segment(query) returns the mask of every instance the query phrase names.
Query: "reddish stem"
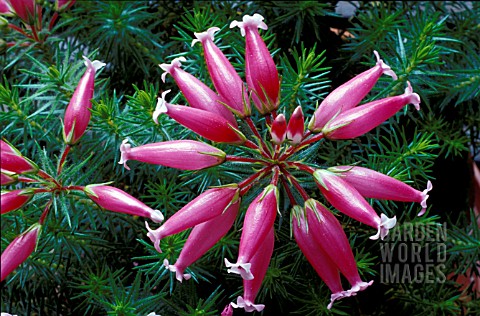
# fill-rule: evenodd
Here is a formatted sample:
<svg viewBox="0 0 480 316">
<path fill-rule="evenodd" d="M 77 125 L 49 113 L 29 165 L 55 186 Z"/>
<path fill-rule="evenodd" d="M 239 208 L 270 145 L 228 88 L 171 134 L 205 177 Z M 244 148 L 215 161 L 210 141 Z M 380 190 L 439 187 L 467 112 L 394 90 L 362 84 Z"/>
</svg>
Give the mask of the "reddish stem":
<svg viewBox="0 0 480 316">
<path fill-rule="evenodd" d="M 29 183 L 34 183 L 39 182 L 38 180 L 24 177 L 19 177 L 16 179 L 20 182 Z"/>
<path fill-rule="evenodd" d="M 57 187 L 61 187 L 61 185 L 51 176 L 44 171 L 43 170 L 39 170 L 37 174 L 44 179 L 53 182 Z"/>
<path fill-rule="evenodd" d="M 247 123 L 250 129 L 253 133 L 258 139 L 264 155 L 269 158 L 272 158 L 271 154 L 269 153 L 268 148 L 260 134 L 257 129 L 254 123 L 251 118 L 252 117 L 246 117 L 245 120 Z"/>
<path fill-rule="evenodd" d="M 314 168 L 309 166 L 302 163 L 296 162 L 286 162 L 287 165 L 298 168 L 300 170 L 307 172 L 311 174 L 312 174 L 317 170 Z"/>
<path fill-rule="evenodd" d="M 251 141 L 247 139 L 243 145 L 244 145 L 249 148 L 257 150 L 261 150 L 260 149 L 256 144 Z"/>
<path fill-rule="evenodd" d="M 8 26 L 10 28 L 20 33 L 26 37 L 32 39 L 33 39 L 32 36 L 31 36 L 23 31 L 22 29 L 17 26 L 13 24 L 9 23 Z"/>
<path fill-rule="evenodd" d="M 244 162 L 253 163 L 260 163 L 265 164 L 265 161 L 258 159 L 247 157 L 241 157 L 229 155 L 226 156 L 226 161 Z"/>
<path fill-rule="evenodd" d="M 39 223 L 42 224 L 43 224 L 46 217 L 48 213 L 53 202 L 53 198 L 51 198 L 48 203 L 47 203 L 43 212 L 39 220 Z"/>
<path fill-rule="evenodd" d="M 302 149 L 306 146 L 310 144 L 320 140 L 324 138 L 324 135 L 321 133 L 318 134 L 308 139 L 302 141 L 301 143 L 294 147 L 292 147 L 284 154 L 280 157 L 280 160 L 284 160 L 286 159 L 296 152 Z M 306 137 L 311 134 L 309 134 L 308 131 L 304 137 Z"/>
<path fill-rule="evenodd" d="M 309 196 L 305 189 L 301 186 L 294 176 L 292 176 L 289 172 L 285 171 L 284 174 L 288 177 L 291 182 L 295 187 L 305 201 L 311 198 Z"/>
<path fill-rule="evenodd" d="M 60 175 L 61 172 L 67 156 L 70 150 L 71 146 L 67 144 L 63 152 L 60 160 L 58 164 L 57 171 L 57 175 Z"/>
<path fill-rule="evenodd" d="M 59 16 L 58 12 L 55 12 L 53 15 L 49 24 L 49 26 L 48 30 L 51 31 L 53 28 Z"/>
<path fill-rule="evenodd" d="M 276 186 L 277 186 L 280 173 L 279 167 L 277 166 L 275 166 L 274 170 L 274 174 L 270 183 Z"/>
<path fill-rule="evenodd" d="M 286 180 L 285 176 L 282 175 L 280 179 L 287 195 L 292 205 L 293 206 L 297 204 L 288 184 L 288 183 Z"/>
<path fill-rule="evenodd" d="M 248 178 L 239 183 L 238 184 L 239 187 L 242 188 L 252 183 L 256 180 L 258 180 L 263 177 L 266 173 L 267 172 L 273 168 L 273 166 L 271 165 L 264 168 L 252 175 Z"/>
<path fill-rule="evenodd" d="M 38 36 L 35 25 L 30 25 L 30 28 L 32 32 L 34 40 L 39 43 L 41 43 L 41 42 Z"/>
</svg>

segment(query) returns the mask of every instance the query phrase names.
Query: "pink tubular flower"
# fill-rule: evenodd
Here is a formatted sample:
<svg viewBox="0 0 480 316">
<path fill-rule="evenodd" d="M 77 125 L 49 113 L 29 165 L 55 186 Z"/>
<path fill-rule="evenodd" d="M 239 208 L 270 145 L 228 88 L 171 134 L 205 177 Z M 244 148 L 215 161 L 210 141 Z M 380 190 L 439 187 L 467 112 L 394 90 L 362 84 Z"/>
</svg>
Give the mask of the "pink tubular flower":
<svg viewBox="0 0 480 316">
<path fill-rule="evenodd" d="M 383 240 L 388 233 L 389 229 L 393 228 L 396 223 L 396 217 L 389 218 L 383 213 L 380 218 L 373 209 L 355 188 L 342 179 L 341 177 L 329 171 L 319 169 L 314 172 L 313 175 L 322 193 L 329 202 L 337 209 L 341 212 L 350 217 L 365 224 L 377 229 L 378 230 L 376 235 L 370 237 L 370 239 L 378 239 L 379 237 Z"/>
<path fill-rule="evenodd" d="M 206 191 L 201 194 L 178 211 L 161 226 L 155 230 L 151 230 L 147 222 L 146 225 L 148 231 L 147 235 L 154 244 L 156 250 L 161 253 L 160 244 L 161 239 L 167 236 L 173 235 L 217 217 L 221 215 L 229 206 L 236 203 L 239 198 L 239 189 L 237 183 L 225 186 L 212 188 Z"/>
<path fill-rule="evenodd" d="M 206 32 L 198 33 L 194 33 L 196 38 L 192 42 L 192 46 L 197 42 L 201 43 L 204 49 L 205 60 L 211 78 L 216 90 L 222 97 L 225 101 L 225 104 L 237 115 L 242 118 L 250 115 L 250 106 L 244 83 L 240 77 L 226 57 L 214 43 L 214 33 L 220 30 L 218 27 L 211 27 Z"/>
<path fill-rule="evenodd" d="M 242 36 L 246 36 L 245 61 L 246 78 L 249 88 L 253 91 L 252 98 L 257 108 L 262 114 L 268 114 L 278 108 L 280 87 L 278 72 L 274 62 L 263 40 L 259 34 L 258 28 L 265 30 L 269 29 L 263 21 L 264 17 L 259 14 L 255 14 L 252 16 L 247 15 L 243 16 L 243 22 L 233 21 L 230 25 L 230 29 L 236 26 L 240 28 Z"/>
<path fill-rule="evenodd" d="M 230 303 L 235 308 L 244 308 L 245 312 L 262 311 L 266 306 L 262 304 L 253 304 L 257 295 L 267 271 L 270 262 L 274 247 L 274 229 L 272 227 L 266 236 L 262 244 L 251 260 L 251 271 L 256 277 L 252 280 L 248 280 L 244 279 L 243 282 L 244 291 L 242 296 L 237 297 L 237 303 Z"/>
<path fill-rule="evenodd" d="M 227 208 L 224 213 L 214 218 L 195 226 L 192 230 L 181 252 L 179 257 L 174 265 L 170 265 L 166 258 L 164 262 L 165 267 L 171 271 L 176 273 L 176 279 L 181 282 L 184 279 L 188 280 L 192 276 L 189 274 L 183 274 L 185 269 L 196 261 L 202 256 L 222 238 L 231 228 L 234 222 L 238 212 L 240 204 L 240 200 L 239 200 Z"/>
<path fill-rule="evenodd" d="M 15 173 L 2 169 L 0 169 L 0 185 L 3 186 L 15 183 L 18 179 L 18 175 L 15 174 Z"/>
<path fill-rule="evenodd" d="M 238 128 L 237 123 L 233 114 L 222 104 L 226 102 L 205 84 L 190 74 L 181 69 L 181 62 L 187 61 L 183 56 L 172 60 L 171 64 L 160 64 L 159 67 L 165 71 L 162 75 L 162 81 L 165 82 L 166 75 L 169 74 L 173 77 L 177 85 L 182 92 L 191 107 L 211 112 L 221 116 L 227 120 L 233 127 Z"/>
<path fill-rule="evenodd" d="M 321 103 L 316 110 L 309 124 L 308 128 L 314 132 L 320 132 L 331 119 L 340 113 L 342 113 L 357 106 L 360 102 L 371 90 L 383 73 L 390 76 L 397 81 L 397 77 L 393 70 L 381 60 L 377 51 L 373 51 L 377 59 L 377 64 L 372 68 L 356 76 L 347 82 L 343 84 L 330 93 Z"/>
<path fill-rule="evenodd" d="M 371 285 L 374 281 L 366 282 L 362 281 L 358 273 L 357 266 L 347 237 L 341 225 L 334 215 L 319 202 L 312 199 L 305 201 L 305 210 L 310 231 L 315 240 L 347 279 L 353 287 L 344 294 L 339 293 L 344 296 L 352 296 Z"/>
<path fill-rule="evenodd" d="M 153 115 L 153 119 L 158 125 L 158 117 L 161 113 L 165 113 L 170 117 L 182 125 L 188 128 L 199 135 L 215 142 L 219 142 L 235 144 L 241 144 L 245 142 L 245 136 L 228 122 L 225 118 L 217 114 L 208 111 L 180 105 L 174 105 L 166 102 L 165 99 L 166 94 L 170 92 L 170 89 L 162 93 L 162 97 L 158 99 L 157 107 Z"/>
<path fill-rule="evenodd" d="M 29 159 L 25 157 L 12 145 L 6 141 L 0 139 L 0 162 L 2 170 L 5 170 L 17 174 L 34 173 L 38 172 L 39 168 L 34 162 Z"/>
<path fill-rule="evenodd" d="M 331 300 L 328 306 L 329 310 L 332 306 L 334 301 L 342 298 L 352 296 L 351 292 L 343 290 L 341 282 L 339 270 L 337 266 L 323 249 L 313 236 L 312 228 L 308 226 L 305 220 L 303 210 L 297 205 L 292 212 L 292 226 L 294 237 L 300 249 L 320 277 L 332 292 L 331 296 Z"/>
<path fill-rule="evenodd" d="M 73 145 L 81 138 L 85 131 L 90 120 L 91 114 L 90 110 L 92 105 L 90 100 L 93 98 L 94 88 L 94 81 L 96 72 L 107 64 L 96 60 L 92 62 L 86 57 L 82 56 L 85 60 L 85 65 L 87 68 L 76 89 L 65 112 L 63 131 L 63 137 L 66 144 Z"/>
<path fill-rule="evenodd" d="M 288 124 L 287 131 L 287 138 L 290 142 L 292 145 L 296 145 L 300 143 L 302 141 L 304 133 L 304 118 L 301 106 L 298 106 L 294 111 L 291 116 Z"/>
<path fill-rule="evenodd" d="M 159 223 L 163 221 L 164 217 L 162 213 L 158 210 L 154 210 L 129 194 L 115 187 L 104 185 L 89 185 L 84 188 L 84 191 L 90 199 L 91 199 L 101 207 L 110 211 L 145 217 L 150 219 L 155 222 Z"/>
<path fill-rule="evenodd" d="M 20 208 L 28 202 L 33 196 L 33 189 L 17 189 L 19 190 L 7 191 L 1 191 L 1 214 L 2 214 L 16 210 Z"/>
<path fill-rule="evenodd" d="M 356 166 L 337 166 L 328 169 L 333 172 L 334 172 L 340 176 L 348 183 L 352 186 L 363 196 L 367 198 L 390 200 L 408 202 L 417 202 L 421 204 L 422 208 L 418 215 L 419 217 L 425 213 L 427 206 L 428 193 L 432 188 L 432 183 L 428 180 L 427 187 L 423 192 L 415 189 L 404 183 L 396 179 L 370 169 Z"/>
<path fill-rule="evenodd" d="M 279 114 L 275 119 L 272 124 L 271 131 L 272 140 L 275 144 L 279 145 L 283 143 L 285 141 L 287 132 L 286 133 L 287 127 L 286 120 L 284 115 L 283 114 Z"/>
<path fill-rule="evenodd" d="M 37 5 L 35 1 L 36 0 L 8 0 L 9 4 L 10 2 L 10 7 L 20 19 L 24 22 L 29 25 L 35 25 L 36 9 Z"/>
<path fill-rule="evenodd" d="M 1 262 L 0 266 L 1 274 L 1 282 L 22 263 L 26 260 L 35 249 L 38 237 L 41 227 L 41 225 L 37 223 L 32 226 L 26 231 L 20 235 L 15 238 L 6 248 L 1 255 Z"/>
<path fill-rule="evenodd" d="M 401 108 L 410 103 L 414 104 L 417 110 L 420 110 L 420 98 L 418 94 L 414 93 L 409 82 L 407 82 L 408 85 L 404 94 L 398 96 L 390 97 L 370 102 L 349 110 L 343 112 L 327 123 L 322 131 L 327 138 L 332 139 L 348 139 L 357 137 L 366 133 L 376 127 L 399 111 Z"/>
<path fill-rule="evenodd" d="M 219 165 L 225 161 L 226 154 L 222 151 L 212 146 L 198 141 L 188 140 L 182 140 L 161 142 L 148 144 L 132 148 L 128 143 L 128 139 L 125 139 L 120 146 L 121 156 L 119 164 L 123 164 L 126 169 L 131 170 L 126 164 L 128 160 L 134 160 L 146 163 L 165 166 L 183 170 L 198 170 Z"/>
<path fill-rule="evenodd" d="M 255 276 L 250 272 L 252 258 L 265 240 L 267 235 L 273 226 L 278 210 L 278 188 L 274 185 L 270 183 L 254 200 L 249 206 L 246 212 L 244 222 L 239 248 L 239 255 L 236 263 L 232 264 L 225 257 L 225 263 L 229 273 L 233 273 L 240 274 L 243 279 L 250 280 Z"/>
</svg>

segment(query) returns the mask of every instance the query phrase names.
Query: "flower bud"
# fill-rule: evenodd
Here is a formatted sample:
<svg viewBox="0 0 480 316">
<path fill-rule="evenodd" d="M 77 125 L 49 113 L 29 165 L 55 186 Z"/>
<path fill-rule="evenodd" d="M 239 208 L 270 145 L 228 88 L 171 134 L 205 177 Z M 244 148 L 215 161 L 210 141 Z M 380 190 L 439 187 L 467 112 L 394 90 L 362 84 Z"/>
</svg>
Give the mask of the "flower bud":
<svg viewBox="0 0 480 316">
<path fill-rule="evenodd" d="M 199 135 L 215 142 L 219 142 L 235 144 L 243 144 L 246 139 L 244 135 L 230 124 L 225 118 L 214 113 L 199 109 L 180 105 L 174 105 L 166 102 L 165 99 L 166 94 L 170 92 L 170 89 L 162 93 L 162 97 L 158 99 L 157 107 L 153 115 L 153 119 L 158 125 L 158 116 L 163 113 L 165 113 L 170 117 L 182 125 L 188 128 Z"/>
<path fill-rule="evenodd" d="M 192 42 L 192 46 L 197 42 L 201 43 L 204 49 L 204 54 L 207 67 L 211 78 L 216 90 L 225 101 L 225 104 L 237 115 L 242 118 L 250 115 L 250 106 L 247 93 L 242 80 L 226 57 L 214 43 L 214 33 L 220 30 L 218 27 L 211 27 L 206 32 L 198 33 L 194 33 L 196 38 Z"/>
<path fill-rule="evenodd" d="M 304 133 L 304 118 L 301 106 L 298 106 L 294 111 L 291 117 L 290 118 L 287 129 L 287 138 L 292 145 L 297 145 L 302 141 Z"/>
<path fill-rule="evenodd" d="M 233 273 L 240 274 L 243 279 L 250 280 L 255 277 L 251 272 L 251 260 L 262 244 L 273 226 L 278 210 L 278 189 L 275 185 L 270 184 L 257 196 L 249 206 L 246 212 L 240 241 L 238 258 L 235 264 L 230 263 L 225 257 L 225 263 L 229 273 Z"/>
<path fill-rule="evenodd" d="M 268 114 L 278 108 L 280 87 L 278 72 L 272 57 L 269 52 L 265 43 L 259 34 L 258 28 L 265 30 L 269 29 L 263 21 L 264 17 L 259 14 L 254 14 L 253 16 L 245 15 L 242 22 L 234 21 L 230 24 L 230 29 L 236 26 L 240 28 L 242 36 L 246 36 L 245 61 L 245 67 L 247 84 L 253 93 L 252 96 L 254 103 L 261 114 Z"/>
<path fill-rule="evenodd" d="M 409 82 L 407 82 L 408 85 L 404 94 L 398 96 L 390 97 L 370 102 L 344 112 L 343 112 L 327 123 L 322 131 L 327 138 L 335 140 L 342 139 L 351 139 L 363 135 L 376 127 L 386 120 L 391 117 L 406 105 L 410 103 L 414 104 L 417 110 L 420 110 L 419 104 L 421 99 L 418 94 L 414 93 Z"/>
<path fill-rule="evenodd" d="M 396 179 L 370 169 L 356 166 L 337 166 L 328 169 L 333 172 L 334 172 L 353 187 L 364 197 L 369 198 L 389 200 L 408 202 L 417 202 L 421 204 L 422 209 L 418 216 L 422 215 L 425 213 L 427 206 L 426 202 L 429 196 L 427 194 L 432 188 L 432 183 L 428 180 L 427 187 L 423 192 L 415 189 L 404 183 Z"/>
<path fill-rule="evenodd" d="M 188 280 L 191 276 L 190 274 L 184 274 L 184 270 L 200 258 L 224 236 L 225 236 L 232 226 L 234 222 L 238 212 L 240 204 L 240 200 L 229 206 L 224 213 L 214 218 L 195 226 L 192 230 L 186 242 L 185 243 L 178 259 L 174 265 L 170 265 L 166 258 L 163 265 L 169 270 L 176 273 L 176 279 L 181 282 L 184 279 Z"/>
<path fill-rule="evenodd" d="M 279 145 L 283 143 L 286 137 L 287 133 L 287 126 L 286 122 L 285 117 L 283 114 L 279 114 L 272 123 L 271 132 L 272 140 L 275 144 Z"/>
<path fill-rule="evenodd" d="M 395 80 L 397 80 L 397 76 L 391 69 L 391 68 L 382 61 L 378 53 L 375 50 L 374 53 L 377 59 L 377 64 L 372 68 L 356 76 L 347 82 L 343 84 L 330 93 L 321 103 L 316 110 L 308 126 L 309 130 L 316 132 L 320 132 L 329 121 L 337 115 L 357 106 L 360 102 L 371 90 L 383 73 L 390 76 Z"/>
<path fill-rule="evenodd" d="M 96 72 L 107 64 L 96 60 L 92 62 L 86 57 L 82 56 L 85 60 L 85 65 L 87 68 L 76 89 L 65 112 L 65 115 L 63 129 L 63 136 L 65 143 L 72 145 L 76 143 L 83 135 L 87 127 L 90 120 L 91 114 L 90 110 L 92 106 L 91 101 L 94 91 L 94 81 Z"/>
<path fill-rule="evenodd" d="M 376 235 L 370 237 L 370 239 L 378 239 L 379 237 L 383 240 L 388 233 L 389 229 L 393 228 L 396 223 L 396 217 L 389 218 L 383 213 L 380 218 L 370 205 L 361 195 L 357 190 L 337 175 L 329 171 L 317 169 L 313 175 L 317 184 L 325 198 L 337 209 L 341 212 L 350 217 L 365 224 L 375 228 L 378 230 Z"/>
<path fill-rule="evenodd" d="M 163 82 L 165 82 L 166 73 L 172 75 L 177 85 L 180 89 L 191 107 L 211 112 L 219 115 L 226 119 L 233 127 L 238 128 L 237 123 L 231 111 L 230 111 L 223 105 L 225 102 L 222 97 L 218 95 L 205 84 L 190 74 L 181 69 L 181 62 L 186 60 L 183 56 L 175 59 L 169 64 L 164 64 L 158 65 L 165 71 L 162 75 Z"/>
<path fill-rule="evenodd" d="M 1 191 L 1 200 L 0 204 L 1 214 L 7 213 L 16 210 L 20 208 L 28 202 L 33 196 L 33 189 L 17 189 L 19 190 L 7 191 Z"/>
<path fill-rule="evenodd" d="M 7 16 L 14 16 L 15 14 L 15 13 L 8 0 L 0 0 L 0 15 Z"/>
<path fill-rule="evenodd" d="M 128 139 L 125 139 L 120 147 L 121 155 L 119 163 L 124 165 L 127 170 L 131 170 L 126 164 L 128 160 L 136 160 L 146 163 L 165 166 L 182 170 L 198 170 L 219 165 L 225 161 L 226 154 L 222 151 L 212 146 L 198 141 L 188 140 L 182 140 L 161 142 L 148 144 L 132 148 L 128 143 Z"/>
<path fill-rule="evenodd" d="M 1 274 L 1 282 L 22 263 L 26 260 L 35 249 L 37 242 L 38 237 L 41 227 L 41 225 L 37 223 L 32 226 L 25 232 L 15 238 L 6 248 L 1 255 L 1 262 L 0 266 Z"/>
<path fill-rule="evenodd" d="M 101 207 L 110 211 L 138 216 L 146 217 L 157 223 L 162 222 L 164 218 L 163 214 L 158 210 L 154 210 L 129 194 L 115 187 L 104 185 L 89 185 L 84 188 L 84 191 L 90 199 L 91 199 Z"/>
<path fill-rule="evenodd" d="M 33 173 L 37 173 L 39 169 L 37 165 L 32 161 L 21 154 L 19 150 L 5 140 L 0 140 L 0 162 L 2 170 L 5 170 L 17 174 Z"/>
<path fill-rule="evenodd" d="M 239 198 L 239 189 L 237 183 L 225 186 L 212 188 L 204 192 L 186 205 L 172 216 L 161 226 L 153 231 L 146 222 L 146 226 L 148 231 L 147 235 L 154 244 L 156 250 L 161 253 L 160 242 L 163 238 L 180 232 L 205 222 L 221 215 L 231 205 L 237 202 Z"/>
</svg>

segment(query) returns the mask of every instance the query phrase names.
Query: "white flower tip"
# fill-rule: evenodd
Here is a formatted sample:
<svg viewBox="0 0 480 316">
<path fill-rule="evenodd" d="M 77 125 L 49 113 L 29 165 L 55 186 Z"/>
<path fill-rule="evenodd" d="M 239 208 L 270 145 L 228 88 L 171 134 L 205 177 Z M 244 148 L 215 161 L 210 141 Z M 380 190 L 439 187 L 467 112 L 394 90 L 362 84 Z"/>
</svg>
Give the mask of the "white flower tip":
<svg viewBox="0 0 480 316">
<path fill-rule="evenodd" d="M 145 224 L 148 231 L 147 236 L 153 243 L 156 250 L 160 253 L 162 253 L 161 249 L 160 248 L 160 239 L 157 235 L 157 231 L 151 229 L 147 221 L 145 221 Z"/>
<path fill-rule="evenodd" d="M 408 103 L 410 103 L 414 105 L 417 110 L 420 110 L 420 102 L 421 102 L 420 98 L 418 94 L 413 92 L 413 89 L 409 81 L 407 81 L 407 86 L 405 90 L 405 94 L 408 99 Z"/>
<path fill-rule="evenodd" d="M 214 34 L 221 29 L 217 27 L 210 27 L 207 31 L 198 33 L 196 32 L 195 31 L 194 36 L 197 38 L 193 40 L 191 46 L 193 47 L 195 43 L 200 42 L 204 42 L 204 41 L 209 39 L 213 41 L 214 41 Z"/>
<path fill-rule="evenodd" d="M 105 66 L 106 64 L 100 61 L 96 60 L 93 61 L 93 62 L 88 59 L 89 58 L 85 56 L 81 56 L 83 57 L 85 61 L 84 63 L 87 68 L 92 69 L 96 72 L 97 71 Z"/>
<path fill-rule="evenodd" d="M 240 28 L 242 37 L 246 35 L 245 29 L 246 27 L 250 26 L 266 30 L 268 29 L 268 26 L 263 22 L 264 18 L 263 16 L 257 13 L 256 12 L 253 16 L 247 15 L 243 16 L 243 22 L 236 21 L 232 21 L 230 25 L 230 28 L 236 27 Z"/>
<path fill-rule="evenodd" d="M 380 58 L 379 54 L 375 49 L 374 51 L 374 55 L 375 55 L 377 60 L 377 64 L 382 70 L 383 74 L 387 75 L 393 78 L 393 80 L 397 80 L 398 78 L 394 71 L 391 68 L 391 67 L 384 63 L 384 61 Z"/>
<path fill-rule="evenodd" d="M 354 296 L 360 291 L 362 291 L 368 287 L 372 284 L 373 284 L 373 280 L 369 282 L 362 282 L 364 281 L 359 282 L 352 286 L 352 288 L 347 292 L 350 292 L 350 296 Z"/>
<path fill-rule="evenodd" d="M 156 108 L 152 116 L 153 120 L 157 125 L 158 123 L 158 116 L 164 113 L 166 113 L 168 112 L 167 103 L 165 100 L 166 94 L 167 94 L 172 90 L 167 90 L 163 92 L 162 91 L 162 96 L 157 99 L 157 103 Z"/>
<path fill-rule="evenodd" d="M 168 74 L 171 74 L 172 70 L 172 69 L 181 68 L 181 62 L 185 62 L 186 60 L 186 58 L 182 56 L 183 57 L 174 58 L 170 64 L 165 63 L 161 64 L 159 64 L 159 66 L 164 72 L 161 76 L 162 81 L 165 82 L 167 73 Z"/>
<path fill-rule="evenodd" d="M 228 269 L 227 272 L 230 273 L 240 274 L 243 279 L 246 280 L 250 280 L 254 279 L 254 277 L 250 270 L 251 268 L 251 263 L 237 263 L 233 264 L 228 261 L 229 260 L 225 258 L 225 264 Z"/>
<path fill-rule="evenodd" d="M 344 291 L 333 293 L 331 295 L 330 302 L 327 306 L 327 309 L 331 309 L 331 308 L 333 305 L 334 301 L 339 300 L 343 298 L 353 296 L 357 294 L 355 293 L 353 293 L 349 290 L 345 291 Z"/>
<path fill-rule="evenodd" d="M 163 222 L 164 218 L 163 214 L 158 210 L 153 210 L 151 213 L 150 219 L 156 223 L 160 223 Z"/>
<path fill-rule="evenodd" d="M 249 300 L 245 300 L 243 297 L 239 296 L 238 298 L 237 296 L 237 302 L 236 304 L 232 302 L 230 305 L 235 308 L 245 308 L 243 309 L 247 312 L 251 312 L 255 311 L 259 312 L 263 310 L 265 307 L 265 305 L 263 304 L 254 304 L 250 301 Z"/>
<path fill-rule="evenodd" d="M 427 187 L 422 193 L 422 199 L 421 203 L 422 209 L 417 215 L 417 216 L 421 216 L 426 212 L 427 204 L 427 200 L 429 196 L 427 193 L 432 190 L 433 186 L 430 180 L 429 182 L 428 180 Z"/>
<path fill-rule="evenodd" d="M 121 146 L 120 144 L 120 150 L 121 154 L 120 161 L 119 160 L 118 164 L 123 164 L 126 169 L 129 170 L 131 170 L 130 169 L 126 163 L 127 163 L 128 159 L 128 153 L 130 152 L 131 146 L 132 145 L 128 144 L 128 139 L 124 139 L 122 142 Z"/>
</svg>

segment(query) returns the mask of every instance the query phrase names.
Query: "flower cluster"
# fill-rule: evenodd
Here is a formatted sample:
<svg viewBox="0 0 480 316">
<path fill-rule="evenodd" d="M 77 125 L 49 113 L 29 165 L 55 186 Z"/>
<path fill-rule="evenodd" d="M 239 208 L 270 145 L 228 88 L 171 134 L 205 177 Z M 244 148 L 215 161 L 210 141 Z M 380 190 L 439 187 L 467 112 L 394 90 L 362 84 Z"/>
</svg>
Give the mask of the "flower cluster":
<svg viewBox="0 0 480 316">
<path fill-rule="evenodd" d="M 1 215 L 20 209 L 31 200 L 34 195 L 48 193 L 51 197 L 38 221 L 11 242 L 1 255 L 1 282 L 22 263 L 26 260 L 35 249 L 39 235 L 52 204 L 54 196 L 59 192 L 82 191 L 93 201 L 106 210 L 140 216 L 148 218 L 155 222 L 162 222 L 164 218 L 160 211 L 152 209 L 126 192 L 111 186 L 102 184 L 94 184 L 83 186 L 63 185 L 61 180 L 57 179 L 38 167 L 36 163 L 21 154 L 21 152 L 6 140 L 0 140 L 0 176 L 0 186 L 14 185 L 18 182 L 30 185 L 25 188 L 1 192 Z M 57 175 L 60 175 L 71 146 L 77 143 L 84 134 L 90 121 L 91 100 L 93 96 L 95 73 L 106 64 L 98 61 L 92 61 L 84 57 L 87 68 L 78 85 L 66 109 L 63 123 L 63 135 L 66 146 L 60 158 L 57 169 Z"/>
<path fill-rule="evenodd" d="M 206 143 L 191 140 L 171 141 L 143 145 L 133 148 L 125 140 L 121 147 L 120 165 L 132 160 L 186 170 L 196 170 L 212 167 L 227 162 L 250 164 L 255 167 L 253 174 L 240 182 L 208 189 L 175 213 L 155 230 L 147 224 L 148 234 L 157 251 L 161 252 L 161 239 L 193 227 L 176 262 L 172 264 L 165 258 L 164 267 L 175 273 L 179 282 L 192 276 L 184 271 L 205 253 L 230 230 L 239 212 L 241 201 L 251 188 L 260 183 L 267 184 L 246 209 L 236 262 L 224 261 L 229 273 L 239 274 L 243 278 L 244 294 L 226 307 L 222 315 L 232 315 L 232 308 L 243 308 L 248 312 L 264 310 L 264 305 L 255 303 L 255 299 L 267 270 L 274 247 L 274 225 L 279 209 L 279 188 L 283 186 L 292 207 L 291 224 L 295 239 L 306 258 L 332 291 L 330 307 L 335 300 L 355 295 L 373 283 L 361 281 L 348 240 L 339 221 L 322 203 L 311 198 L 294 174 L 301 172 L 311 175 L 326 200 L 340 212 L 376 230 L 371 239 L 384 238 L 396 222 L 396 218 L 377 213 L 365 198 L 370 198 L 417 202 L 421 203 L 423 215 L 431 183 L 423 193 L 385 174 L 357 166 L 338 166 L 325 169 L 293 159 L 296 153 L 319 141 L 355 138 L 373 129 L 411 102 L 419 110 L 420 99 L 408 82 L 404 94 L 359 105 L 383 74 L 398 80 L 391 68 L 382 61 L 376 51 L 376 65 L 337 88 L 325 98 L 315 111 L 305 131 L 304 113 L 299 105 L 287 120 L 286 115 L 277 113 L 280 105 L 280 79 L 273 60 L 257 29 L 268 29 L 261 15 L 256 14 L 231 23 L 230 28 L 238 27 L 245 38 L 245 83 L 214 41 L 214 34 L 221 29 L 213 27 L 202 33 L 196 33 L 192 46 L 199 42 L 203 48 L 205 60 L 215 91 L 181 68 L 184 57 L 176 58 L 169 64 L 161 64 L 164 83 L 168 74 L 172 76 L 190 106 L 167 103 L 166 90 L 158 100 L 153 120 L 158 123 L 158 116 L 164 114 L 209 141 L 230 144 L 244 150 L 245 155 L 229 155 Z M 251 103 L 265 119 L 265 123 L 253 121 Z M 340 273 L 351 283 L 351 289 L 344 290 L 340 281 Z"/>
<path fill-rule="evenodd" d="M 49 34 L 44 35 L 40 34 L 43 30 L 43 13 L 44 7 L 47 3 L 40 4 L 42 1 L 30 0 L 0 0 L 0 27 L 5 25 L 9 28 L 23 35 L 27 40 L 42 43 L 48 38 Z M 62 12 L 68 9 L 74 4 L 76 0 L 55 0 L 54 13 L 51 18 L 48 27 L 48 32 L 50 32 L 58 20 L 59 12 Z M 24 27 L 18 26 L 10 22 L 5 18 L 16 17 L 20 19 Z M 13 46 L 17 44 L 15 42 L 6 43 L 6 46 Z M 28 41 L 24 44 L 29 45 Z"/>
</svg>

